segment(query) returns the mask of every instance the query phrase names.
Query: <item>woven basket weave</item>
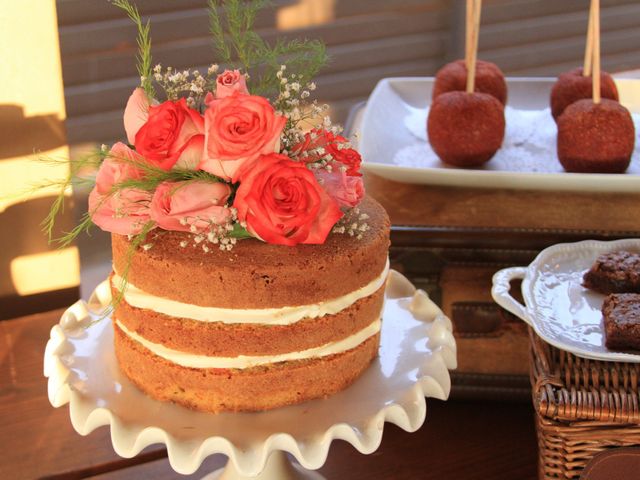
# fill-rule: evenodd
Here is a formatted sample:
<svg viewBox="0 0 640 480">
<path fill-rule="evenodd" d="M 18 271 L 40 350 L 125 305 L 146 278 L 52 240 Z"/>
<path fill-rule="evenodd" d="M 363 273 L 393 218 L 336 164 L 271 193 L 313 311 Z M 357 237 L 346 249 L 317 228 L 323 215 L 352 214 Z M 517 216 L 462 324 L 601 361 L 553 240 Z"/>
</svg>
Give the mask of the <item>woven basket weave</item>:
<svg viewBox="0 0 640 480">
<path fill-rule="evenodd" d="M 640 446 L 640 399 L 639 390 L 640 364 L 589 360 L 578 357 L 544 343 L 530 328 L 531 348 L 531 377 L 533 401 L 536 414 L 536 425 L 539 449 L 539 479 L 567 479 L 578 478 L 587 464 L 595 454 L 607 449 L 626 446 Z"/>
</svg>

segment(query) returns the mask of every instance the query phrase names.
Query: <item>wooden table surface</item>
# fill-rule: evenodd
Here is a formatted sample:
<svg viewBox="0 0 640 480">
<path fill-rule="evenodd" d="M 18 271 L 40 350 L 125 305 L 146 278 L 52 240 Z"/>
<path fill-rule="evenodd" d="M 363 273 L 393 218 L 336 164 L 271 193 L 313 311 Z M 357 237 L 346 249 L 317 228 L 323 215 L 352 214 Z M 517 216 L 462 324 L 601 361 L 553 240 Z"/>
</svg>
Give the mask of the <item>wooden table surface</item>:
<svg viewBox="0 0 640 480">
<path fill-rule="evenodd" d="M 97 478 L 103 479 L 186 478 L 173 472 L 168 463 L 165 450 L 159 445 L 149 447 L 134 459 L 122 459 L 115 454 L 111 445 L 108 428 L 102 427 L 85 437 L 78 435 L 71 426 L 67 406 L 55 409 L 47 401 L 47 381 L 43 375 L 42 359 L 50 328 L 60 319 L 60 310 L 17 319 L 0 322 L 0 479 L 24 479 L 43 478 L 54 479 Z M 427 421 L 417 433 L 407 433 L 392 425 L 386 424 L 381 448 L 369 456 L 361 455 L 349 444 L 338 440 L 332 445 L 327 462 L 319 471 L 329 479 L 392 479 L 396 480 L 421 479 L 516 479 L 527 480 L 536 478 L 536 445 L 532 405 L 527 403 L 502 403 L 427 399 Z M 196 474 L 186 477 L 196 479 L 225 464 L 225 457 L 218 455 L 208 458 Z"/>
</svg>

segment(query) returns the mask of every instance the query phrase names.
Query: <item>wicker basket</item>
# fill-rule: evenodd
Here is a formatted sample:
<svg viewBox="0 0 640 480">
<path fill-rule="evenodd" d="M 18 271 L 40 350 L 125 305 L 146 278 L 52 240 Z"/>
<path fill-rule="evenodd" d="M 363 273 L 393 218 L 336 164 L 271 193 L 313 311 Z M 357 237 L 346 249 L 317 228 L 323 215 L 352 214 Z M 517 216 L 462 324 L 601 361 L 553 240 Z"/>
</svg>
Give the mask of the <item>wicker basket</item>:
<svg viewBox="0 0 640 480">
<path fill-rule="evenodd" d="M 536 414 L 536 425 L 539 449 L 539 479 L 568 479 L 579 478 L 584 468 L 594 455 L 606 449 L 640 445 L 640 399 L 639 390 L 640 364 L 587 360 L 546 344 L 530 328 L 531 348 L 531 377 L 533 401 Z"/>
</svg>

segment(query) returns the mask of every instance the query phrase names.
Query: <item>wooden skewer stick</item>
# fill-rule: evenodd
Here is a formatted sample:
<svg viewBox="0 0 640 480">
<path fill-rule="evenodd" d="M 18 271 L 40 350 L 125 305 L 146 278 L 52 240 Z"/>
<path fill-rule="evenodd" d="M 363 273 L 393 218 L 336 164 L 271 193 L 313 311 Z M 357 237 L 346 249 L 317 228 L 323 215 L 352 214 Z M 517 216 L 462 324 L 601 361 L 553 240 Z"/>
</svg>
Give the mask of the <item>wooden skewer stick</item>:
<svg viewBox="0 0 640 480">
<path fill-rule="evenodd" d="M 593 55 L 593 10 L 592 5 L 590 5 L 589 12 L 588 25 L 586 38 L 584 58 L 582 76 L 589 76 L 591 75 Z"/>
<path fill-rule="evenodd" d="M 476 65 L 479 35 L 481 11 L 481 0 L 474 0 L 472 36 L 472 46 L 470 52 L 470 60 L 467 69 L 467 76 L 466 93 L 473 93 L 475 87 Z"/>
<path fill-rule="evenodd" d="M 593 18 L 593 57 L 592 88 L 593 86 L 592 94 L 594 103 L 599 104 L 601 101 L 601 73 L 600 50 L 600 4 L 599 0 L 592 0 Z"/>
<path fill-rule="evenodd" d="M 470 60 L 470 54 L 472 46 L 472 36 L 473 14 L 473 0 L 466 0 L 465 33 L 465 67 L 468 72 Z"/>
</svg>

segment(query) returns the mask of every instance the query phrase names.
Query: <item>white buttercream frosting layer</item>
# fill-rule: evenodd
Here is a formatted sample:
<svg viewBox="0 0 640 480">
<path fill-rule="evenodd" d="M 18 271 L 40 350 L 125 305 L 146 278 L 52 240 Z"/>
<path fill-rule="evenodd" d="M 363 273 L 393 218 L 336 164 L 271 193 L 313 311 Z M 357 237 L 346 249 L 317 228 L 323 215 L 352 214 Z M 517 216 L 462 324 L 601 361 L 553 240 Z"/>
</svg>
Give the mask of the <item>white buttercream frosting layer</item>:
<svg viewBox="0 0 640 480">
<path fill-rule="evenodd" d="M 374 293 L 385 284 L 389 268 L 388 258 L 385 267 L 380 275 L 370 283 L 359 289 L 341 297 L 314 304 L 298 306 L 289 306 L 278 308 L 254 309 L 239 309 L 208 307 L 188 304 L 150 294 L 141 290 L 128 282 L 124 294 L 124 300 L 131 306 L 152 311 L 174 317 L 190 319 L 205 322 L 221 322 L 227 324 L 250 324 L 289 325 L 306 318 L 315 318 L 335 314 L 348 307 L 357 301 Z M 113 286 L 118 290 L 122 284 L 122 278 L 115 273 L 112 279 Z"/>
<path fill-rule="evenodd" d="M 160 344 L 151 342 L 126 328 L 120 321 L 114 320 L 118 327 L 129 337 L 153 353 L 171 362 L 184 367 L 195 368 L 244 369 L 262 365 L 288 361 L 303 360 L 328 356 L 345 352 L 356 347 L 380 331 L 382 320 L 378 319 L 360 331 L 342 340 L 306 350 L 276 355 L 258 356 L 216 357 L 186 353 L 168 348 Z"/>
</svg>

